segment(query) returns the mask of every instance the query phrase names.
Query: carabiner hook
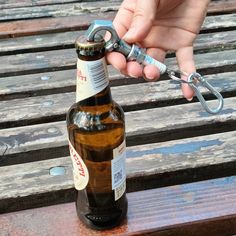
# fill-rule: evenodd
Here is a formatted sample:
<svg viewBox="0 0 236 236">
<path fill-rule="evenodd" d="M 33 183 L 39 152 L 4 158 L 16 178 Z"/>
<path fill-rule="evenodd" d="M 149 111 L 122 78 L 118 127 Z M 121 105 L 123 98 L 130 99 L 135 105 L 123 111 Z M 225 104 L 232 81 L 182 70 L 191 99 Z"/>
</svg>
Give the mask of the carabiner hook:
<svg viewBox="0 0 236 236">
<path fill-rule="evenodd" d="M 209 83 L 198 73 L 194 72 L 189 75 L 188 78 L 187 82 L 189 86 L 193 89 L 200 102 L 206 111 L 211 114 L 216 114 L 220 112 L 222 110 L 224 101 L 222 95 Z M 198 83 L 209 90 L 211 93 L 215 95 L 218 100 L 219 104 L 217 108 L 213 109 L 208 106 L 205 99 L 204 98 L 199 90 L 198 85 Z"/>
</svg>

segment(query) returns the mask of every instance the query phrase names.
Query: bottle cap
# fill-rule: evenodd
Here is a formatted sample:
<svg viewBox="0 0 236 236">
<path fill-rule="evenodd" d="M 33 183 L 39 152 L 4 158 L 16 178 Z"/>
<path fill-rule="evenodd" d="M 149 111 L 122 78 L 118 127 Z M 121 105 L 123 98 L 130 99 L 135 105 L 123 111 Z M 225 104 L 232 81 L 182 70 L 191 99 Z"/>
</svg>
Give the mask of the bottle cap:
<svg viewBox="0 0 236 236">
<path fill-rule="evenodd" d="M 83 35 L 79 37 L 78 37 L 75 42 L 75 45 L 76 49 L 81 50 L 100 50 L 104 48 L 105 46 L 105 42 L 103 38 L 99 36 L 96 37 L 94 41 L 91 42 L 87 41 L 86 37 L 87 36 Z"/>
</svg>

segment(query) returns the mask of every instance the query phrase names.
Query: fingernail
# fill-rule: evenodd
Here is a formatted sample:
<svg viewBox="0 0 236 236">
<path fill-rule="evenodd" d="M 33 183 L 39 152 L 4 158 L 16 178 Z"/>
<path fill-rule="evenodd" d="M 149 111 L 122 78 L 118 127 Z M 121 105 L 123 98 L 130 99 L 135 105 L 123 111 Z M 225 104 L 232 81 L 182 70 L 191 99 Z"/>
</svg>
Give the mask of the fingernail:
<svg viewBox="0 0 236 236">
<path fill-rule="evenodd" d="M 137 75 L 130 73 L 129 76 L 133 78 L 138 78 Z"/>
<path fill-rule="evenodd" d="M 132 38 L 133 38 L 136 33 L 136 32 L 135 28 L 130 28 L 129 30 L 123 37 L 124 40 L 128 40 Z"/>
<path fill-rule="evenodd" d="M 189 102 L 193 100 L 193 97 L 189 98 L 186 98 Z"/>
</svg>

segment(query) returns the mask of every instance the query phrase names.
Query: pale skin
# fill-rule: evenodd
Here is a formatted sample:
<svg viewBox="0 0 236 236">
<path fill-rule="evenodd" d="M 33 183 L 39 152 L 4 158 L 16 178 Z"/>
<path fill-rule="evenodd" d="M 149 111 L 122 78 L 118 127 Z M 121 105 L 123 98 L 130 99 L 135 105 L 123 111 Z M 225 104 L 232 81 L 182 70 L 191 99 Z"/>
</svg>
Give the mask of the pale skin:
<svg viewBox="0 0 236 236">
<path fill-rule="evenodd" d="M 147 53 L 159 61 L 163 62 L 168 51 L 175 51 L 177 60 L 180 70 L 189 73 L 196 71 L 193 53 L 193 43 L 198 34 L 205 17 L 210 0 L 124 0 L 115 18 L 113 23 L 119 36 L 129 43 L 135 43 L 147 49 Z M 146 80 L 153 81 L 159 78 L 160 76 L 159 70 L 155 67 L 150 65 L 144 67 L 136 62 L 127 62 L 124 56 L 116 52 L 112 52 L 107 55 L 107 61 L 124 74 L 134 77 L 144 76 Z M 183 95 L 189 100 L 191 100 L 194 94 L 190 87 L 186 84 L 182 84 Z M 184 76 L 181 78 L 187 80 Z"/>
</svg>

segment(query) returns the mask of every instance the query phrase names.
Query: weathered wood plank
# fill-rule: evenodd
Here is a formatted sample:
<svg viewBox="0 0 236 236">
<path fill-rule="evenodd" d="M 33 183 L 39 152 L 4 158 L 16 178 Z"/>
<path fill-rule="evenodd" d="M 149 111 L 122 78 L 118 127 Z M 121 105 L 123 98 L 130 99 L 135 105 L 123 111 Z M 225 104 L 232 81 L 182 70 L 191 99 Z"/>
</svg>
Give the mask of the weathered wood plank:
<svg viewBox="0 0 236 236">
<path fill-rule="evenodd" d="M 0 55 L 14 54 L 21 53 L 43 51 L 53 49 L 75 48 L 74 47 L 74 43 L 76 38 L 80 36 L 85 34 L 85 31 L 81 30 L 79 31 L 66 32 L 51 34 L 47 34 L 28 36 L 13 38 L 0 39 Z"/>
<path fill-rule="evenodd" d="M 236 115 L 235 104 L 236 98 L 227 98 L 225 101 L 225 106 L 223 111 L 217 115 L 210 115 L 203 110 L 199 103 L 188 104 L 135 111 L 126 113 L 127 141 L 128 146 L 153 142 L 172 140 L 175 139 L 202 135 L 225 131 L 235 130 L 235 123 Z M 67 142 L 67 134 L 65 121 L 34 125 L 0 130 L 0 135 L 1 139 L 0 146 L 0 150 L 2 157 L 0 164 L 1 165 L 11 164 L 44 159 L 53 158 L 65 155 L 68 153 Z M 210 101 L 209 103 L 210 107 L 216 101 Z"/>
<path fill-rule="evenodd" d="M 223 172 L 227 174 L 235 174 L 236 156 L 236 131 L 228 133 L 197 137 L 160 143 L 129 147 L 127 149 L 127 157 L 126 161 L 128 181 L 128 191 L 136 191 L 137 189 L 163 186 L 175 183 L 181 180 L 188 181 L 210 177 L 217 177 L 221 176 Z M 66 192 L 71 192 L 73 187 L 72 168 L 70 157 L 64 157 L 55 159 L 43 161 L 3 167 L 0 167 L 1 172 L 0 181 L 0 212 L 8 211 L 9 207 L 12 210 L 20 210 L 16 207 L 24 209 L 16 202 L 13 207 L 8 204 L 16 198 L 24 198 L 25 205 L 32 207 L 31 198 L 35 198 L 33 204 L 37 204 L 48 203 L 48 199 L 54 198 L 52 204 L 57 201 L 62 195 L 49 196 L 59 191 L 65 195 L 64 201 L 68 201 L 72 200 L 74 195 L 66 194 Z M 56 176 L 50 175 L 50 169 L 59 166 L 63 167 L 65 171 L 64 175 Z M 37 196 L 43 194 L 48 195 L 47 201 L 43 198 L 41 203 Z"/>
<path fill-rule="evenodd" d="M 232 176 L 224 178 L 174 186 L 157 189 L 142 191 L 128 194 L 129 209 L 127 219 L 121 226 L 110 230 L 100 231 L 94 231 L 84 226 L 78 219 L 76 212 L 74 203 L 70 203 L 18 212 L 0 215 L 0 222 L 2 226 L 2 231 L 4 235 L 17 233 L 23 235 L 46 235 L 49 231 L 51 236 L 68 234 L 73 235 L 145 235 L 181 235 L 200 235 L 223 236 L 236 234 L 236 206 L 235 202 L 236 188 L 236 177 Z M 177 232 L 181 234 L 174 234 Z"/>
<path fill-rule="evenodd" d="M 75 3 L 77 2 L 66 4 L 48 5 L 42 6 L 26 7 L 6 9 L 1 9 L 0 21 L 7 21 L 27 19 L 45 18 L 52 17 L 56 17 L 75 16 L 84 15 L 90 13 L 102 13 L 110 11 L 117 11 L 122 1 L 106 0 L 104 1 L 85 2 Z"/>
<path fill-rule="evenodd" d="M 43 122 L 43 120 L 52 121 L 64 118 L 66 113 L 69 108 L 75 101 L 75 92 L 70 93 L 61 93 L 48 95 L 1 101 L 0 106 L 1 114 L 0 127 L 4 128 L 34 123 Z M 129 85 L 120 86 L 111 88 L 112 93 L 114 100 L 118 102 L 123 107 L 125 111 L 144 109 L 148 107 L 159 107 L 170 104 L 187 103 L 187 102 L 183 97 L 180 85 L 169 80 L 167 81 L 162 81 L 149 83 Z M 228 73 L 206 76 L 206 78 L 218 91 L 230 94 L 236 93 L 236 72 L 232 73 Z M 200 91 L 204 94 L 209 94 L 208 90 L 201 87 Z M 68 83 L 66 79 L 64 83 Z M 32 86 L 31 82 L 28 86 Z"/>
<path fill-rule="evenodd" d="M 38 1 L 30 0 L 20 0 L 22 1 L 11 0 L 5 1 L 7 0 L 1 0 L 0 3 L 0 9 L 13 8 L 26 7 L 35 6 L 39 6 L 55 4 L 67 3 L 78 2 L 78 0 L 36 0 Z M 85 1 L 87 0 L 82 0 Z"/>
<path fill-rule="evenodd" d="M 20 53 L 34 52 L 41 51 L 46 51 L 54 49 L 74 48 L 74 44 L 75 40 L 78 36 L 83 35 L 86 31 L 73 31 L 71 32 L 65 32 L 61 33 L 49 34 L 37 35 L 20 37 L 16 38 L 0 39 L 0 55 L 10 55 Z M 236 46 L 236 41 L 234 40 L 236 37 L 236 31 L 227 31 L 223 32 L 217 32 L 213 33 L 199 34 L 194 45 L 194 49 L 195 53 L 202 52 L 207 52 L 219 50 L 234 49 Z"/>
<path fill-rule="evenodd" d="M 93 1 L 83 2 L 73 1 L 63 2 L 65 4 L 57 4 L 62 2 L 55 2 L 56 4 L 53 4 L 53 2 L 49 2 L 49 5 L 44 2 L 37 1 L 37 3 L 28 1 L 29 2 L 24 2 L 20 5 L 18 2 L 17 6 L 9 8 L 5 3 L 0 5 L 1 13 L 0 17 L 0 21 L 13 20 L 26 19 L 30 19 L 46 17 L 52 17 L 73 16 L 80 15 L 86 13 L 103 12 L 112 11 L 116 12 L 119 8 L 122 1 L 120 0 L 105 0 L 101 1 Z M 236 11 L 236 3 L 232 1 L 212 1 L 209 6 L 208 10 L 208 14 L 231 13 Z M 4 10 L 4 5 L 6 6 Z"/>
<path fill-rule="evenodd" d="M 0 38 L 16 37 L 30 35 L 61 32 L 76 30 L 86 29 L 91 22 L 96 19 L 101 19 L 112 20 L 116 14 L 113 12 L 106 12 L 106 14 L 102 13 L 90 13 L 82 15 L 65 17 L 61 17 L 49 19 L 37 19 L 29 21 L 27 20 L 22 20 L 10 22 L 5 22 L 1 23 L 0 28 Z M 210 31 L 214 30 L 215 31 L 230 28 L 236 28 L 236 14 L 227 14 L 229 15 L 211 16 L 207 16 L 202 27 L 202 31 Z"/>
<path fill-rule="evenodd" d="M 35 34 L 42 34 L 47 33 L 62 32 L 76 30 L 86 29 L 91 21 L 98 19 L 103 19 L 110 20 L 114 18 L 114 13 L 107 12 L 106 14 L 102 13 L 87 14 L 71 17 L 62 17 L 50 19 L 37 19 L 29 21 L 27 20 L 22 20 L 11 22 L 4 22 L 0 24 L 0 38 L 4 38 L 22 36 L 30 35 Z"/>
<path fill-rule="evenodd" d="M 61 71 L 49 72 L 19 76 L 8 77 L 4 77 L 0 79 L 0 101 L 5 99 L 31 96 L 57 93 L 62 91 L 62 93 L 67 92 L 75 91 L 76 73 L 75 68 L 70 70 L 65 70 Z M 113 68 L 114 67 L 109 66 L 109 73 L 110 85 L 112 86 L 124 84 L 132 84 L 145 81 L 142 79 L 134 79 L 121 74 Z"/>
<path fill-rule="evenodd" d="M 217 1 L 211 1 L 208 8 L 208 14 L 216 14 L 223 13 L 221 14 L 236 12 L 236 4 L 234 0 L 219 0 L 221 1 L 215 0 Z"/>
<path fill-rule="evenodd" d="M 20 54 L 0 57 L 0 65 L 1 63 L 0 72 L 0 77 L 9 76 L 19 75 L 33 73 L 38 73 L 76 68 L 76 63 L 77 57 L 75 49 L 63 49 L 61 50 L 55 50 L 43 52 L 31 53 Z M 236 50 L 227 50 L 225 51 L 208 53 L 204 54 L 199 54 L 195 55 L 196 65 L 199 70 L 211 68 L 215 71 L 220 72 L 215 68 L 220 67 L 224 67 L 223 72 L 226 72 L 228 66 L 232 72 L 232 70 L 235 66 L 236 59 L 234 55 L 235 55 Z M 169 67 L 173 69 L 177 69 L 176 60 L 175 58 L 168 58 L 165 62 Z"/>
<path fill-rule="evenodd" d="M 42 73 L 43 74 L 26 75 L 22 76 L 1 78 L 0 100 L 23 97 L 52 94 L 60 92 L 64 93 L 66 92 L 75 91 L 75 70 L 66 70 L 66 71 Z M 129 81 L 133 81 L 136 85 L 129 86 L 126 78 L 114 70 L 115 71 L 110 70 L 110 85 L 113 86 L 119 84 L 126 84 L 117 88 L 112 88 L 112 92 L 115 99 L 120 101 L 121 97 L 120 95 L 119 97 L 116 91 L 122 90 L 122 94 L 127 94 L 130 98 L 130 91 L 134 90 L 137 92 L 132 94 L 132 101 L 136 100 L 136 104 L 147 103 L 155 103 L 156 106 L 161 105 L 156 102 L 161 101 L 167 104 L 169 100 L 176 100 L 182 98 L 182 95 L 177 85 L 174 87 L 174 82 L 168 81 L 161 81 L 138 84 L 136 83 L 140 82 L 135 79 L 129 78 Z M 235 94 L 235 82 L 236 72 L 225 72 L 227 73 L 222 73 L 210 75 L 205 75 L 206 79 L 221 92 L 225 94 Z M 170 96 L 161 98 L 163 94 L 167 94 Z M 172 93 L 174 88 L 176 88 L 176 92 Z M 150 98 L 150 100 L 146 99 Z"/>
<path fill-rule="evenodd" d="M 205 18 L 203 25 L 201 30 L 204 31 L 213 31 L 211 30 L 218 31 L 216 30 L 222 31 L 223 28 L 235 28 L 236 24 L 235 22 L 236 20 L 236 14 L 229 14 L 227 15 L 209 16 Z"/>
</svg>

